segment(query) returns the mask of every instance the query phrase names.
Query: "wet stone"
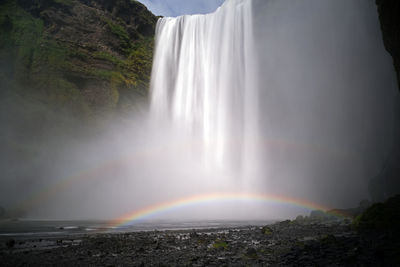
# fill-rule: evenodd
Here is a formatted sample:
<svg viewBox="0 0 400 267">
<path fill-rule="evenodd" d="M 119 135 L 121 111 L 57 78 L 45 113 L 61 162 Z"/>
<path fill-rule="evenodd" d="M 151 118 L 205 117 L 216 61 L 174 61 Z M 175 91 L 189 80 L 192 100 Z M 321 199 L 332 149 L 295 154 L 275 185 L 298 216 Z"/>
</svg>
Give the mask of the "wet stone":
<svg viewBox="0 0 400 267">
<path fill-rule="evenodd" d="M 50 248 L 37 247 L 33 249 L 33 244 L 45 244 L 50 242 L 44 238 L 41 243 L 36 240 L 24 240 L 24 246 L 29 247 L 32 251 L 24 250 L 17 245 L 13 248 L 4 246 L 0 253 L 2 266 L 19 266 L 25 263 L 29 266 L 55 265 L 60 266 L 105 266 L 109 265 L 118 266 L 244 266 L 332 266 L 354 265 L 359 262 L 364 266 L 381 266 L 385 254 L 374 248 L 368 238 L 361 238 L 349 226 L 340 224 L 327 226 L 322 224 L 304 225 L 297 223 L 293 224 L 286 222 L 266 226 L 269 228 L 255 227 L 248 227 L 225 229 L 209 229 L 145 232 L 106 234 L 94 234 L 79 238 L 80 242 L 78 246 L 76 240 L 69 239 L 61 245 Z M 322 235 L 315 235 L 318 231 Z M 59 243 L 54 240 L 54 244 Z"/>
</svg>

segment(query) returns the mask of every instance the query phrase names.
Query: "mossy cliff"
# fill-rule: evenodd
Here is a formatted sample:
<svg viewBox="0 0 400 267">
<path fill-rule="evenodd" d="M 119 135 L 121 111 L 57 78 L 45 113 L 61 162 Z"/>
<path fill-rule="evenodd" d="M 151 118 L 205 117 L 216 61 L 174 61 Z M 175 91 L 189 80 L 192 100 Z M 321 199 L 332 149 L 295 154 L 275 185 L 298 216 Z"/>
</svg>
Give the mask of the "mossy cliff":
<svg viewBox="0 0 400 267">
<path fill-rule="evenodd" d="M 25 97 L 30 97 L 44 104 L 66 108 L 71 110 L 80 116 L 92 117 L 112 111 L 130 109 L 138 99 L 146 95 L 148 90 L 151 69 L 154 32 L 157 19 L 145 6 L 134 0 L 0 0 L 0 78 L 2 82 L 1 89 Z"/>
<path fill-rule="evenodd" d="M 362 237 L 366 240 L 372 240 L 375 248 L 374 254 L 384 260 L 384 266 L 400 266 L 400 229 L 399 225 L 400 217 L 400 194 L 387 199 L 384 203 L 376 203 L 370 207 L 354 220 L 354 226 Z"/>
</svg>

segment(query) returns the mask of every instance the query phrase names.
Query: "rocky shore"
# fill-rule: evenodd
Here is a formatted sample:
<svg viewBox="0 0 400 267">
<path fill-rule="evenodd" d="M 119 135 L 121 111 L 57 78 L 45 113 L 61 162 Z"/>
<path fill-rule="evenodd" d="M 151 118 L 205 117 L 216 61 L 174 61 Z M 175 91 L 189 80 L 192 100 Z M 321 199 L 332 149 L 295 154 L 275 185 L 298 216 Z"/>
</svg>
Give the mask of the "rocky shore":
<svg viewBox="0 0 400 267">
<path fill-rule="evenodd" d="M 263 227 L 255 226 L 221 229 L 158 231 L 123 233 L 100 233 L 87 235 L 40 239 L 1 239 L 0 260 L 2 266 L 157 266 L 394 266 L 388 255 L 391 250 L 386 247 L 388 237 L 384 235 L 376 236 L 358 234 L 350 223 L 342 221 L 333 223 L 303 223 L 296 221 L 285 221 Z"/>
</svg>

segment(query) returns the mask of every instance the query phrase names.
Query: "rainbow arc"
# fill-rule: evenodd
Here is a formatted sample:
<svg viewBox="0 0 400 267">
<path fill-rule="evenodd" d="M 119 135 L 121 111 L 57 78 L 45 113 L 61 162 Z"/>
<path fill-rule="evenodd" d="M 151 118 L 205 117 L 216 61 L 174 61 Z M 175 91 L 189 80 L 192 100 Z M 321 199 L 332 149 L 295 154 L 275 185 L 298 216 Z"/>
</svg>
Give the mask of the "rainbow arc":
<svg viewBox="0 0 400 267">
<path fill-rule="evenodd" d="M 311 210 L 321 210 L 335 216 L 343 218 L 348 216 L 338 210 L 332 210 L 331 208 L 305 200 L 284 196 L 271 194 L 257 193 L 243 193 L 239 192 L 227 193 L 222 193 L 217 193 L 194 195 L 169 201 L 158 203 L 132 212 L 114 220 L 110 223 L 110 227 L 118 227 L 135 223 L 136 222 L 156 215 L 165 212 L 170 211 L 177 208 L 181 208 L 198 204 L 223 201 L 254 201 L 266 203 L 276 203 L 287 204 Z"/>
</svg>

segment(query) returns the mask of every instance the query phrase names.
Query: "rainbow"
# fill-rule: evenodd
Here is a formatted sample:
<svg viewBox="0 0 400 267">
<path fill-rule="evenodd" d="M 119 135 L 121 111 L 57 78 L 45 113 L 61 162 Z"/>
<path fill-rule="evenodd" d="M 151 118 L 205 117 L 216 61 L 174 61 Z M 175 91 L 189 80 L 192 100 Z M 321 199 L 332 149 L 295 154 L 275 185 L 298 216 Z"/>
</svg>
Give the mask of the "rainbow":
<svg viewBox="0 0 400 267">
<path fill-rule="evenodd" d="M 39 188 L 14 206 L 13 210 L 20 211 L 26 211 L 40 205 L 55 196 L 60 192 L 68 190 L 72 185 L 81 183 L 82 181 L 95 180 L 97 176 L 122 167 L 140 159 L 146 160 L 152 157 L 152 155 L 164 150 L 169 150 L 176 146 L 172 144 L 165 146 L 160 146 L 147 148 L 143 148 L 134 154 L 128 155 L 122 155 L 114 159 L 97 163 L 84 170 L 79 171 L 73 175 L 67 176 L 57 180 L 52 184 L 43 188 Z M 298 206 L 307 207 L 314 209 L 321 209 L 321 206 L 306 201 L 293 199 L 280 196 L 261 194 L 238 194 L 224 194 L 212 194 L 190 197 L 169 202 L 152 206 L 136 212 L 152 209 L 156 209 L 160 206 L 166 206 L 159 211 L 170 208 L 184 206 L 186 202 L 192 204 L 216 200 L 238 200 L 242 199 L 253 200 L 258 200 L 272 202 L 291 203 Z M 346 153 L 336 148 L 327 147 L 304 143 L 292 142 L 282 139 L 264 139 L 260 144 L 264 143 L 270 146 L 275 147 L 293 148 L 295 149 L 312 151 L 316 153 L 329 152 L 339 158 L 346 157 Z M 179 144 L 183 147 L 187 144 Z M 323 206 L 321 210 L 326 210 Z M 154 210 L 151 214 L 156 213 Z M 352 155 L 347 155 L 348 158 Z"/>
<path fill-rule="evenodd" d="M 110 228 L 117 228 L 126 225 L 133 224 L 138 221 L 158 214 L 164 212 L 197 204 L 219 201 L 254 201 L 266 203 L 274 203 L 287 204 L 311 210 L 320 210 L 326 212 L 334 216 L 339 217 L 346 218 L 347 215 L 337 210 L 333 210 L 325 206 L 305 200 L 289 197 L 271 194 L 257 193 L 245 193 L 236 192 L 232 193 L 221 193 L 203 194 L 190 196 L 156 204 L 134 211 L 112 221 L 109 225 Z"/>
</svg>

